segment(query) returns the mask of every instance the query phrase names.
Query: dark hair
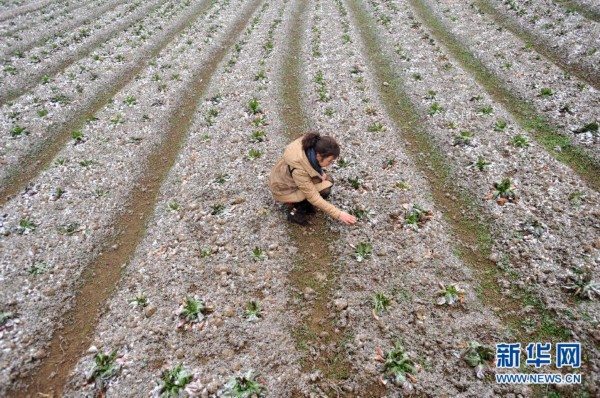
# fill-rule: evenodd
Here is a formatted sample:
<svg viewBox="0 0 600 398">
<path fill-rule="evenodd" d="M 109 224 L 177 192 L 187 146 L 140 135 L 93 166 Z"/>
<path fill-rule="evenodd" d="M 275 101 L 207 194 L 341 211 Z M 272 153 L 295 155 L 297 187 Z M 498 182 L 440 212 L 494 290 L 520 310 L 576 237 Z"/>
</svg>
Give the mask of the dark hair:
<svg viewBox="0 0 600 398">
<path fill-rule="evenodd" d="M 315 149 L 316 153 L 320 154 L 323 157 L 334 156 L 336 159 L 340 153 L 340 148 L 335 139 L 329 136 L 322 136 L 316 132 L 309 132 L 304 135 L 302 139 L 302 144 L 304 151 L 306 151 L 311 148 Z"/>
</svg>

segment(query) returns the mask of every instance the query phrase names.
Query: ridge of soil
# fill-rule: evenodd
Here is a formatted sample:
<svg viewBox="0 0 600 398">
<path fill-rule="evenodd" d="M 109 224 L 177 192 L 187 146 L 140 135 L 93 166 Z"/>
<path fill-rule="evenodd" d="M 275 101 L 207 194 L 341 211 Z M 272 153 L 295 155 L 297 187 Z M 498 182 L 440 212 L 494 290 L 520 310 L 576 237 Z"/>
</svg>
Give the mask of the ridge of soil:
<svg viewBox="0 0 600 398">
<path fill-rule="evenodd" d="M 0 17 L 0 22 L 13 18 L 19 15 L 29 13 L 45 7 L 53 3 L 53 0 L 47 0 L 49 1 L 42 2 L 38 4 L 31 6 L 31 4 L 28 4 L 15 9 L 11 10 L 13 12 L 8 12 Z"/>
<path fill-rule="evenodd" d="M 600 22 L 600 13 L 590 8 L 585 5 L 573 0 L 553 0 L 553 2 L 559 5 L 565 9 L 569 11 L 574 11 L 586 18 L 596 22 Z"/>
<path fill-rule="evenodd" d="M 133 191 L 123 214 L 115 225 L 115 229 L 119 232 L 106 243 L 105 249 L 89 266 L 80 290 L 76 293 L 75 306 L 66 313 L 65 318 L 74 319 L 61 330 L 54 333 L 49 349 L 49 354 L 42 360 L 39 370 L 25 381 L 28 385 L 25 395 L 30 396 L 51 391 L 52 396 L 60 396 L 71 370 L 80 358 L 89 342 L 98 319 L 98 309 L 108 299 L 119 282 L 123 270 L 145 232 L 146 222 L 151 215 L 162 183 L 175 161 L 193 118 L 196 107 L 206 90 L 215 71 L 263 0 L 253 0 L 243 12 L 201 71 L 195 75 L 187 91 L 175 107 L 176 111 L 169 120 L 169 128 L 160 146 L 149 156 L 147 171 L 137 187 Z M 16 391 L 12 391 L 10 396 L 21 396 Z"/>
</svg>

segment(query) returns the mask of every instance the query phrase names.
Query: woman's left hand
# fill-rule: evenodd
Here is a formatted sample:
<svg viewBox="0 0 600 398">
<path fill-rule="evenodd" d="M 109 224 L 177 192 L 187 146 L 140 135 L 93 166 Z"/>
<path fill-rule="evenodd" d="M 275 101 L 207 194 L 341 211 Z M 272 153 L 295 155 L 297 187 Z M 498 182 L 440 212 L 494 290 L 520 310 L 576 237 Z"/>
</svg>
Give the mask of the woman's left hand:
<svg viewBox="0 0 600 398">
<path fill-rule="evenodd" d="M 326 181 L 327 179 L 327 175 L 324 171 L 323 174 L 321 176 L 322 181 Z"/>
</svg>

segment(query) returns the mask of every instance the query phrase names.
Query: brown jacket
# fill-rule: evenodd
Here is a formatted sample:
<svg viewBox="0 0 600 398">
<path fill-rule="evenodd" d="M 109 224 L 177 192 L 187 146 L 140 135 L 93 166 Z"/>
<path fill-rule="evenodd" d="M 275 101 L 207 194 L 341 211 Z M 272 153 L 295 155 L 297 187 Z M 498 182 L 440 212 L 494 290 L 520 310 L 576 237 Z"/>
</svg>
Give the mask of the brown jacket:
<svg viewBox="0 0 600 398">
<path fill-rule="evenodd" d="M 295 203 L 300 202 L 306 199 L 312 204 L 326 213 L 335 219 L 339 218 L 341 211 L 333 205 L 321 197 L 319 192 L 333 185 L 330 181 L 322 181 L 320 174 L 312 167 L 302 147 L 301 137 L 288 145 L 285 150 L 282 159 L 279 160 L 273 168 L 269 178 L 269 186 L 275 200 L 282 202 L 291 202 Z"/>
</svg>

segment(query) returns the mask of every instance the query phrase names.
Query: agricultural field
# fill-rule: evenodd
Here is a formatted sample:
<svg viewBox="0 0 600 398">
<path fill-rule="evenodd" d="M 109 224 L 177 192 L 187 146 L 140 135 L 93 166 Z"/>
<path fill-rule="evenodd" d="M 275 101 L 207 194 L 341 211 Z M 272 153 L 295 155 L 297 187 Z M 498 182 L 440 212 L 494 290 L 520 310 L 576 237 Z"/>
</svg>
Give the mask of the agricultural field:
<svg viewBox="0 0 600 398">
<path fill-rule="evenodd" d="M 594 0 L 193 0 L 180 1 L 3 0 L 0 9 L 0 397 L 178 397 L 600 397 L 600 8 Z M 267 187 L 268 175 L 288 143 L 310 130 L 333 136 L 341 145 L 341 155 L 329 171 L 335 180 L 331 202 L 359 220 L 349 227 L 317 211 L 307 227 L 287 223 L 284 206 L 274 201 Z M 580 383 L 512 384 L 497 382 L 497 375 L 576 375 Z M 559 344 L 580 343 L 580 365 L 558 366 Z M 496 344 L 517 344 L 518 364 L 506 365 Z"/>
</svg>

